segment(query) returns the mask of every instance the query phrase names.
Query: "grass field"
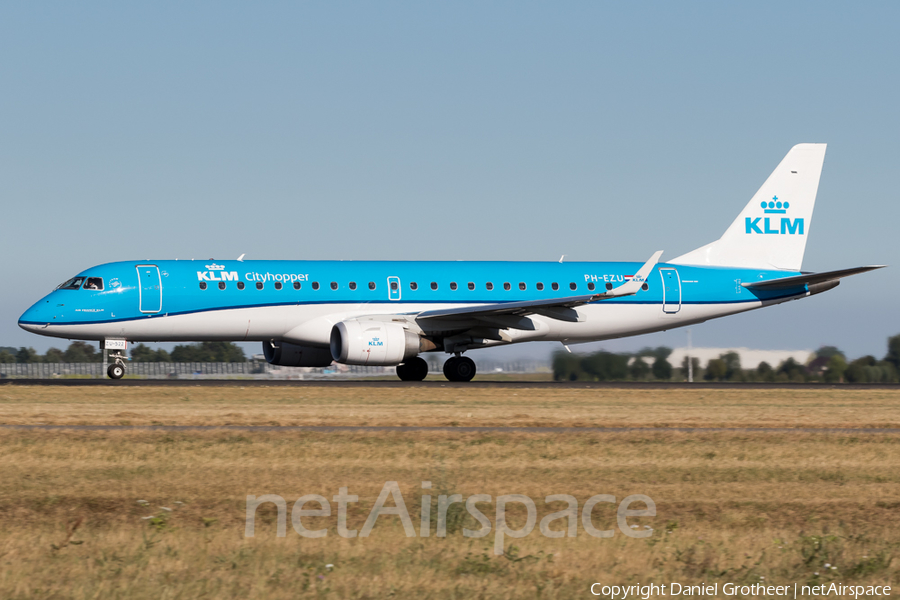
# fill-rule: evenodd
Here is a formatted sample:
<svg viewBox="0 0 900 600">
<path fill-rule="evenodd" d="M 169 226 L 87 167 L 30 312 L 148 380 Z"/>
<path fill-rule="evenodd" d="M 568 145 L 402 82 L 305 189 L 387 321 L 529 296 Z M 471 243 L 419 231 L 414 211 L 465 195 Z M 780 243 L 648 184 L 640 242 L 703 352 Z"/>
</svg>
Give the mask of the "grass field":
<svg viewBox="0 0 900 600">
<path fill-rule="evenodd" d="M 899 585 L 900 436 L 889 433 L 734 432 L 689 434 L 666 429 L 674 426 L 887 428 L 900 426 L 900 393 L 882 390 L 705 390 L 701 391 L 448 388 L 379 389 L 335 388 L 309 388 L 0 388 L 0 422 L 8 424 L 204 424 L 654 426 L 660 431 L 574 434 L 426 432 L 354 433 L 195 431 L 70 431 L 0 430 L 0 598 L 469 598 L 588 598 L 590 584 L 735 582 L 780 584 L 836 582 Z M 542 501 L 549 494 L 569 494 L 581 504 L 595 494 L 644 494 L 656 501 L 656 516 L 629 519 L 651 537 L 636 540 L 619 532 L 604 540 L 587 535 L 579 517 L 576 537 L 547 538 L 535 530 L 525 538 L 504 540 L 505 554 L 494 555 L 494 536 L 466 538 L 461 530 L 478 526 L 464 511 L 450 510 L 447 537 L 406 537 L 397 516 L 381 516 L 368 538 L 345 539 L 336 534 L 335 502 L 330 517 L 304 517 L 305 526 L 329 530 L 323 539 L 303 538 L 292 530 L 289 514 L 286 537 L 276 537 L 276 507 L 269 503 L 259 508 L 255 538 L 244 537 L 246 495 L 278 494 L 290 505 L 303 494 L 319 494 L 330 500 L 342 486 L 360 497 L 348 510 L 348 527 L 360 530 L 385 481 L 397 481 L 417 530 L 423 493 L 431 493 L 434 513 L 438 494 L 525 494 L 536 501 L 538 520 L 566 505 Z M 600 504 L 593 515 L 595 527 L 615 528 L 614 505 Z M 509 527 L 522 527 L 525 510 L 508 512 Z M 494 523 L 493 503 L 478 505 Z"/>
</svg>

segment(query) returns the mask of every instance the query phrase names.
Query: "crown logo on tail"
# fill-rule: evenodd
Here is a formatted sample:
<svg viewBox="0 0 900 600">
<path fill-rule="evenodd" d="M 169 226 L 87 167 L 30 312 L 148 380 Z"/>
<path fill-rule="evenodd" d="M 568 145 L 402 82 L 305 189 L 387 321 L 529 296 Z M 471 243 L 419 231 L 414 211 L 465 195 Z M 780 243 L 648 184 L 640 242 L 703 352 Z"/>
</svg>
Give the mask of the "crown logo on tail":
<svg viewBox="0 0 900 600">
<path fill-rule="evenodd" d="M 760 203 L 761 208 L 763 208 L 765 214 L 785 214 L 787 209 L 790 207 L 790 203 L 779 200 L 777 196 L 773 196 L 772 200 L 768 202 L 764 201 Z"/>
</svg>

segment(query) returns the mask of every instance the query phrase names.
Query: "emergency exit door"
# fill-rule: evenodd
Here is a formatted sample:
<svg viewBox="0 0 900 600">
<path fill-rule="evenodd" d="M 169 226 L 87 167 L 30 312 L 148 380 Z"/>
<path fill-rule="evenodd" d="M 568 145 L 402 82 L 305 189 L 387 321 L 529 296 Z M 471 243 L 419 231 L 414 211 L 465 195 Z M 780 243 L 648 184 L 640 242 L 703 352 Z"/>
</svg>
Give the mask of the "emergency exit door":
<svg viewBox="0 0 900 600">
<path fill-rule="evenodd" d="M 671 314 L 676 313 L 681 309 L 681 284 L 679 275 L 676 269 L 672 268 L 662 268 L 658 270 L 662 278 L 663 292 L 663 312 Z"/>
<path fill-rule="evenodd" d="M 158 313 L 161 309 L 162 292 L 160 272 L 156 265 L 136 265 L 139 282 L 138 288 L 139 292 L 139 302 L 140 312 L 145 313 Z"/>
</svg>

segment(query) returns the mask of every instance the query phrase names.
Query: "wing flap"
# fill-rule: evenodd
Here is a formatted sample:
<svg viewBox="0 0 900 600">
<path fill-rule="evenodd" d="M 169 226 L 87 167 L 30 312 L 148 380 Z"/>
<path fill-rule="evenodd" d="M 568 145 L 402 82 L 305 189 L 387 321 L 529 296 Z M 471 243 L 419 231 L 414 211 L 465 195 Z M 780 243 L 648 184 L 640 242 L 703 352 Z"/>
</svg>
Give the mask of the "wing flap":
<svg viewBox="0 0 900 600">
<path fill-rule="evenodd" d="M 523 316 L 534 313 L 543 308 L 573 308 L 593 301 L 598 298 L 599 294 L 541 300 L 484 304 L 447 309 L 424 311 L 415 316 L 417 320 L 447 317 L 458 317 L 463 316 L 477 318 L 483 316 L 501 316 L 506 315 Z"/>
</svg>

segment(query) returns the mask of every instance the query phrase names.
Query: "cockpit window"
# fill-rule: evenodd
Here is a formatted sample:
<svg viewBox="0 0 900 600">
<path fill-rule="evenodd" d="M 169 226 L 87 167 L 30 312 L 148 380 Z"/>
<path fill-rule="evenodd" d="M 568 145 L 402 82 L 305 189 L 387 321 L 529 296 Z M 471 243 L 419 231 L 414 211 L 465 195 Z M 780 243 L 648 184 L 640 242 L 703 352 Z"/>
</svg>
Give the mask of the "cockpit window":
<svg viewBox="0 0 900 600">
<path fill-rule="evenodd" d="M 72 289 L 72 290 L 80 288 L 85 279 L 84 277 L 75 277 L 59 285 L 57 289 Z"/>
<path fill-rule="evenodd" d="M 88 277 L 82 289 L 91 290 L 95 290 L 99 291 L 104 289 L 103 279 L 98 277 Z"/>
</svg>

